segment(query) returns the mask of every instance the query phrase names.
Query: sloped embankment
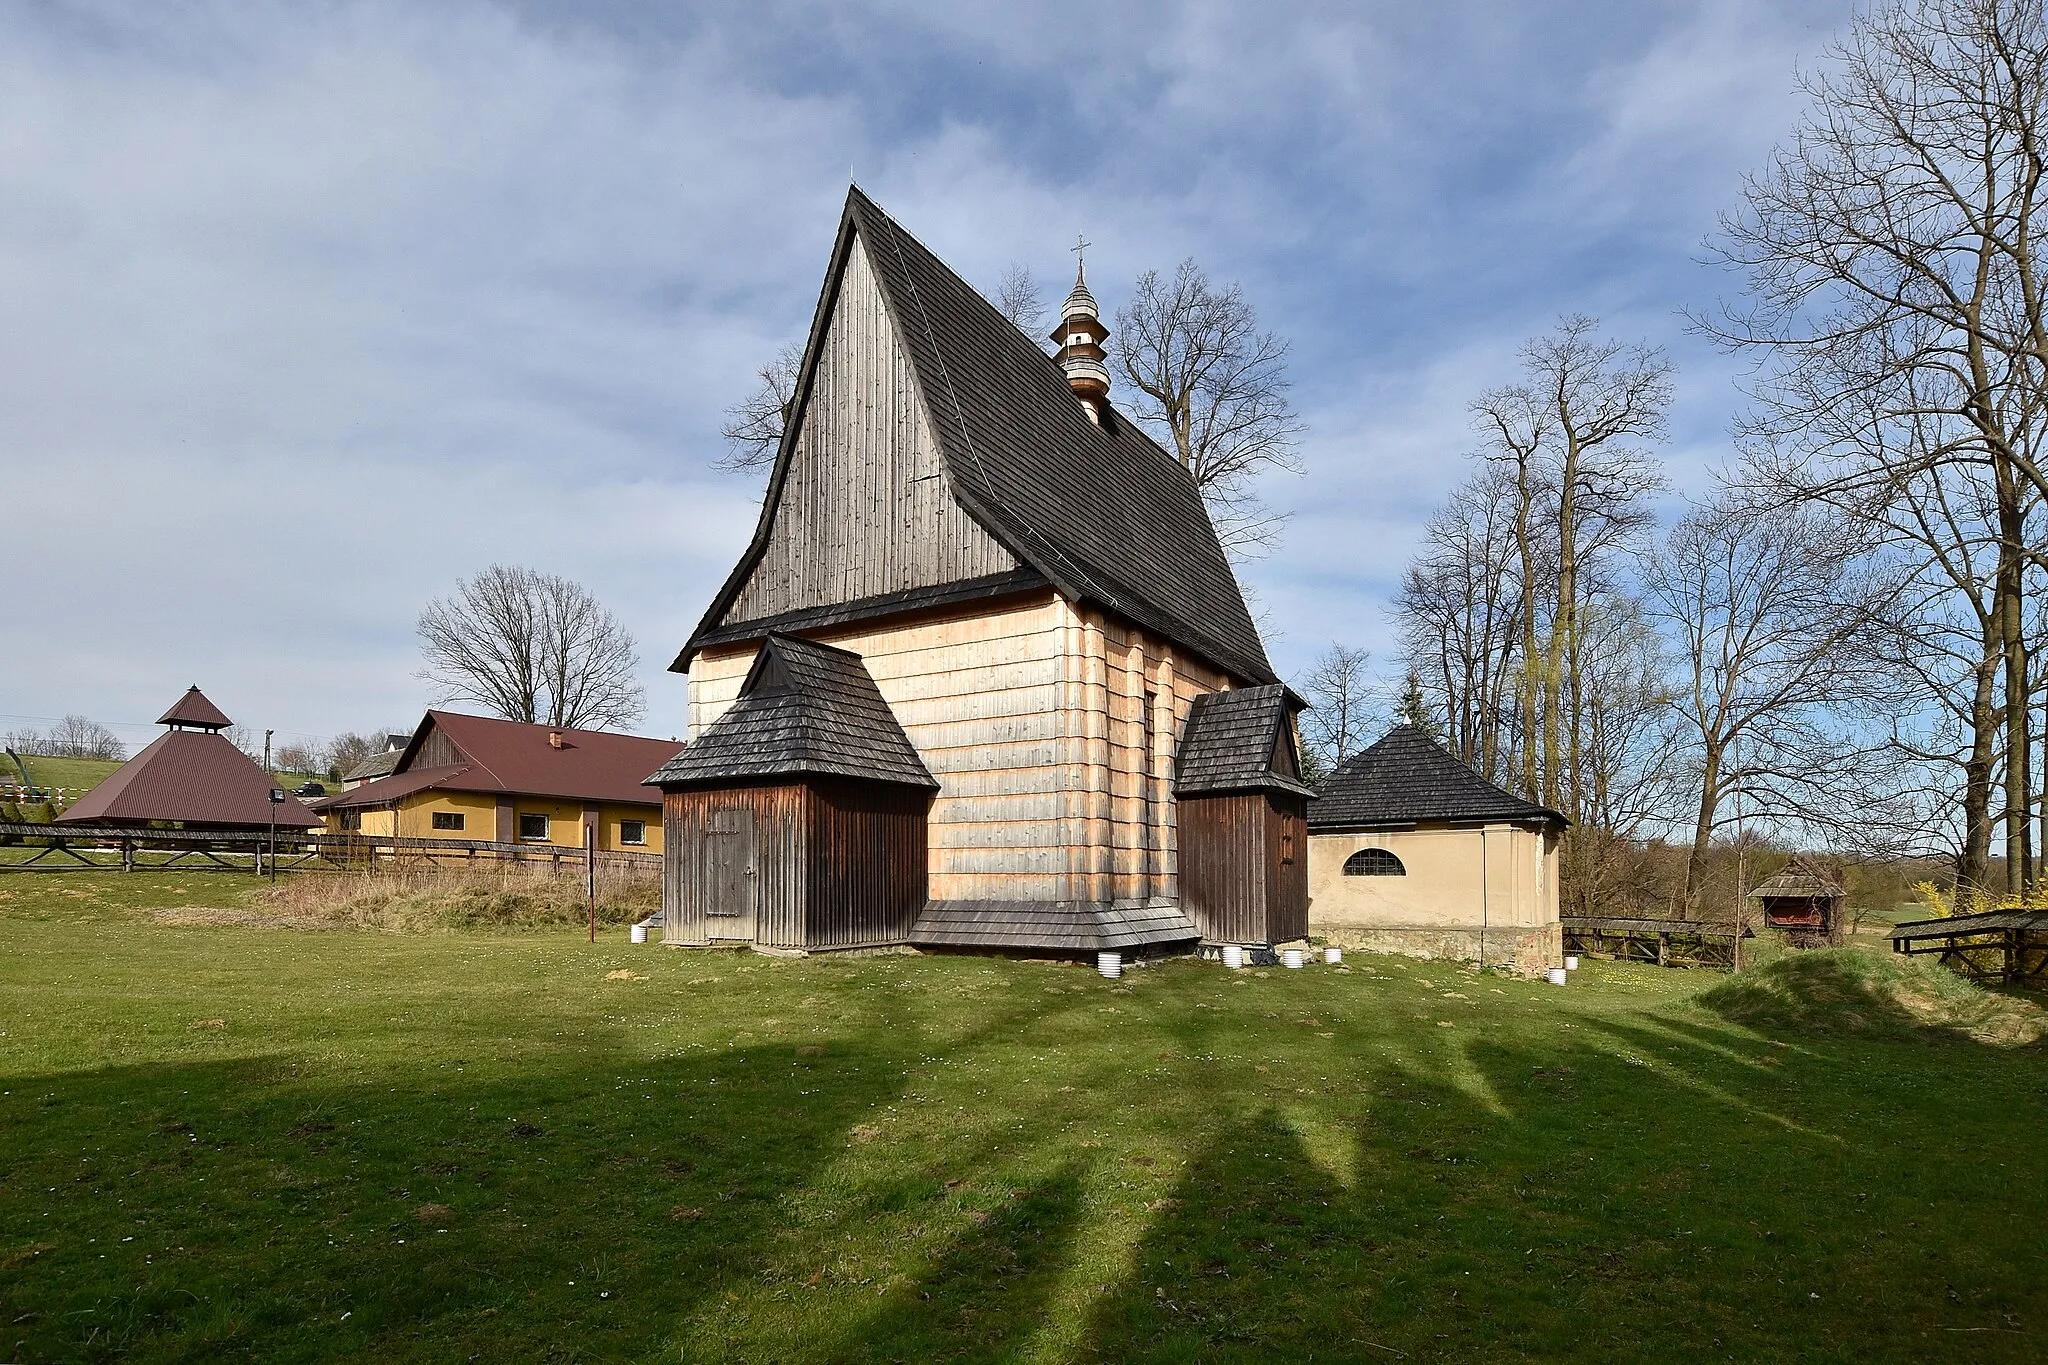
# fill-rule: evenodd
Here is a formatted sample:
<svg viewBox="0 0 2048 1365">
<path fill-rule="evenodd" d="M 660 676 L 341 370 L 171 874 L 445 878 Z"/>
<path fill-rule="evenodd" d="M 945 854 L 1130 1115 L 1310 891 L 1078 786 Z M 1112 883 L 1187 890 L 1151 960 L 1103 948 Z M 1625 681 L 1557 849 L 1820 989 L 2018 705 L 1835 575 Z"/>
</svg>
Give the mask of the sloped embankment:
<svg viewBox="0 0 2048 1365">
<path fill-rule="evenodd" d="M 1733 1022 L 1774 1033 L 1907 1038 L 1952 1037 L 2001 1046 L 2037 1045 L 2048 1033 L 2048 1011 L 2030 1002 L 1980 987 L 1925 959 L 1873 954 L 1853 947 L 1796 952 L 1711 987 L 1698 997 L 1699 1003 Z"/>
</svg>

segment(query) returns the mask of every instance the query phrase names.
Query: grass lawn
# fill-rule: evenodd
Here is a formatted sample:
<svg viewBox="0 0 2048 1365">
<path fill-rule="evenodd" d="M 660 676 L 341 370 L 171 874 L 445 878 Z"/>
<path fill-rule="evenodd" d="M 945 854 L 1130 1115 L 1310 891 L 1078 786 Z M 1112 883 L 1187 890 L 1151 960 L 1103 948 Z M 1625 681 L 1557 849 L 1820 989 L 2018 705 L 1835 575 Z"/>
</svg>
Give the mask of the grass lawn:
<svg viewBox="0 0 2048 1365">
<path fill-rule="evenodd" d="M 412 936 L 181 926 L 149 916 L 148 906 L 233 907 L 253 878 L 197 873 L 0 875 L 0 1358 L 46 1360 L 1506 1360 L 2038 1360 L 2048 1315 L 2048 1053 L 1951 1040 L 1756 1035 L 1692 1003 L 1708 975 L 1590 964 L 1564 989 L 1355 954 L 1348 968 L 1245 972 L 1174 962 L 1107 983 L 1084 969 L 959 957 L 776 960 L 548 934 Z"/>
<path fill-rule="evenodd" d="M 45 790 L 62 789 L 67 799 L 74 800 L 120 767 L 120 762 L 113 760 L 20 755 L 31 785 Z M 20 776 L 13 761 L 0 754 L 0 779 L 10 783 L 19 782 Z"/>
</svg>

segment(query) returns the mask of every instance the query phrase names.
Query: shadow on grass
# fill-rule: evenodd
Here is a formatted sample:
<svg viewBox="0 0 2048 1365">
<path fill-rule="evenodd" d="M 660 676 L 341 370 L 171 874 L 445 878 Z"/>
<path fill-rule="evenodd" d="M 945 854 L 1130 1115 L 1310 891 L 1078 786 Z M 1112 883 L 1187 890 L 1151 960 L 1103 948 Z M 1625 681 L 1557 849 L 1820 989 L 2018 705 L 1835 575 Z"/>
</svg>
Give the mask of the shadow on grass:
<svg viewBox="0 0 2048 1365">
<path fill-rule="evenodd" d="M 302 1083 L 282 1059 L 138 1067 L 0 1083 L 0 1230 L 0 1348 L 9 1360 L 288 1358 L 587 1359 L 639 1353 L 699 1304 L 747 1277 L 778 1226 L 781 1201 L 843 1146 L 846 1129 L 897 1084 L 902 1058 L 834 1046 L 823 1056 L 792 1059 L 793 1048 L 760 1048 L 692 1058 L 469 1078 L 441 1073 L 413 1088 Z"/>
<path fill-rule="evenodd" d="M 2033 1344 L 2018 1328 L 2048 1309 L 2036 1275 L 2048 1265 L 2030 1218 L 2013 1208 L 2012 1179 L 2039 1197 L 2041 1181 L 2014 1169 L 1958 1171 L 1937 1190 L 1897 1182 L 1899 1152 L 1951 1143 L 2021 1144 L 2031 1121 L 2024 1095 L 2045 1078 L 2036 1064 L 2011 1078 L 2011 1110 L 1957 1119 L 1939 1054 L 1903 1048 L 1914 1104 L 1883 1108 L 1882 1124 L 1843 1138 L 1808 1120 L 1818 1110 L 1837 1128 L 1869 1099 L 1870 1047 L 1830 1040 L 1797 1062 L 1758 1064 L 1744 1052 L 1776 1051 L 1732 1033 L 1606 1028 L 1575 1042 L 1527 1047 L 1497 1036 L 1456 1047 L 1485 1080 L 1486 1096 L 1411 1061 L 1375 1078 L 1368 1109 L 1349 1124 L 1356 1161 L 1336 1169 L 1284 1094 L 1203 1137 L 1169 1203 L 1136 1248 L 1136 1274 L 1099 1303 L 1082 1336 L 1102 1358 L 1209 1362 L 1258 1359 L 1734 1359 L 1919 1360 L 1954 1349 L 1959 1331 L 1979 1359 L 2029 1360 Z"/>
</svg>

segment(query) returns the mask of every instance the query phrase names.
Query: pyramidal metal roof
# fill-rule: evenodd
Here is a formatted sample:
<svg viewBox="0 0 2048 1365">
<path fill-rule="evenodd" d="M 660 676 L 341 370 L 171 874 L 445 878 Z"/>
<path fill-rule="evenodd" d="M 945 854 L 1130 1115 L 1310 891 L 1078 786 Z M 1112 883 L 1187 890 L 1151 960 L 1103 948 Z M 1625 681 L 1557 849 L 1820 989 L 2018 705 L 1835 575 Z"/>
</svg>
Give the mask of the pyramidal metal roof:
<svg viewBox="0 0 2048 1365">
<path fill-rule="evenodd" d="M 274 817 L 279 828 L 302 828 L 321 822 L 292 796 L 273 807 L 269 797 L 273 779 L 220 733 L 173 729 L 160 736 L 57 817 L 59 823 L 85 824 L 172 821 L 203 827 L 266 827 Z"/>
<path fill-rule="evenodd" d="M 1361 753 L 1342 763 L 1321 785 L 1307 817 L 1311 832 L 1405 828 L 1421 824 L 1455 822 L 1498 822 L 1563 826 L 1569 822 L 1562 814 L 1509 793 L 1479 775 L 1441 747 L 1416 725 L 1401 725 Z"/>
<path fill-rule="evenodd" d="M 1073 602 L 1096 604 L 1201 656 L 1246 683 L 1278 682 L 1193 478 L 1129 418 L 1109 407 L 1100 425 L 1088 416 L 1058 364 L 967 283 L 856 188 L 850 189 L 796 393 L 797 411 L 805 403 L 848 254 L 857 236 L 865 240 L 880 288 L 910 362 L 953 487 L 962 507 L 1035 574 Z M 682 672 L 706 638 L 733 639 L 735 623 L 722 621 L 766 546 L 801 423 L 792 420 L 777 459 L 754 540 L 672 667 Z"/>
<path fill-rule="evenodd" d="M 663 788 L 782 776 L 837 776 L 937 790 L 937 786 L 857 654 L 789 636 L 770 633 L 742 685 L 740 696 L 705 732 L 646 780 Z"/>
<path fill-rule="evenodd" d="M 156 723 L 204 729 L 224 729 L 232 725 L 231 720 L 205 696 L 195 684 L 159 718 Z"/>
</svg>

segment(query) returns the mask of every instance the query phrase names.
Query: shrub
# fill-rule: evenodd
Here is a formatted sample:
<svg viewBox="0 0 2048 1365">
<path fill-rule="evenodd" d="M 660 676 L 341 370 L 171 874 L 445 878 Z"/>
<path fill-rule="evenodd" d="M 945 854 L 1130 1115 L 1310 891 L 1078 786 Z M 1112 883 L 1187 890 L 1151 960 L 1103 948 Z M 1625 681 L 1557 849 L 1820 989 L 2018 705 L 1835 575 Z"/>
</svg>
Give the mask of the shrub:
<svg viewBox="0 0 2048 1365">
<path fill-rule="evenodd" d="M 300 874 L 261 894 L 260 901 L 277 912 L 332 923 L 340 927 L 399 933 L 444 933 L 471 930 L 541 930 L 574 927 L 587 923 L 586 891 L 582 873 L 558 872 L 540 865 L 507 864 L 455 868 L 378 864 L 361 871 Z M 660 908 L 660 879 L 652 872 L 627 874 L 606 870 L 600 873 L 596 913 L 600 925 L 619 926 L 642 920 Z"/>
</svg>

